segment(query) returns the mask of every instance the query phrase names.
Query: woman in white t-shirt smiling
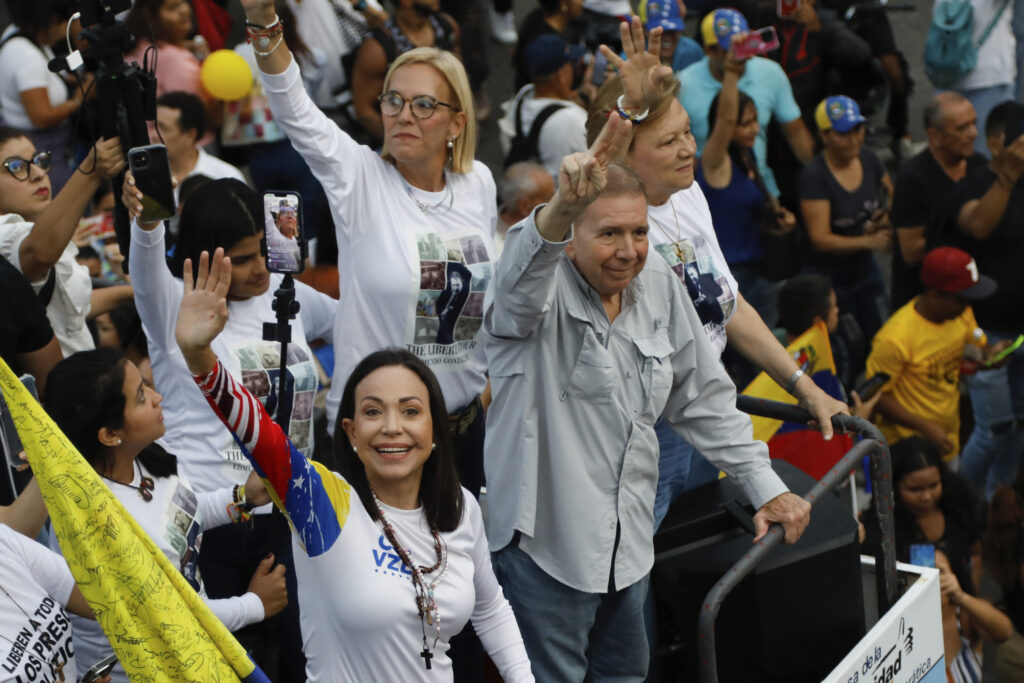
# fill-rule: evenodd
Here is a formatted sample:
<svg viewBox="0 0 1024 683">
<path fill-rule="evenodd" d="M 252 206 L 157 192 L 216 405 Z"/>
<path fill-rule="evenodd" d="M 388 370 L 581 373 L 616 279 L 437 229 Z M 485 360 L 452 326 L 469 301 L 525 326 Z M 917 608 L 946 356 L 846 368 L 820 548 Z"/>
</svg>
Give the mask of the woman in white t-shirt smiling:
<svg viewBox="0 0 1024 683">
<path fill-rule="evenodd" d="M 193 289 L 190 263 L 176 331 L 182 355 L 212 410 L 233 432 L 274 495 L 275 504 L 290 520 L 298 550 L 295 557 L 308 679 L 312 681 L 453 681 L 452 663 L 447 654 L 450 639 L 471 619 L 482 642 L 506 683 L 530 683 L 533 678 L 519 629 L 492 570 L 479 504 L 458 483 L 444 401 L 437 379 L 425 364 L 405 349 L 387 349 L 370 354 L 353 369 L 342 394 L 336 455 L 339 473 L 305 460 L 253 396 L 225 370 L 212 346 L 229 316 L 225 300 L 232 272 L 229 261 L 219 249 L 211 260 L 203 253 Z"/>
<path fill-rule="evenodd" d="M 115 349 L 103 348 L 79 353 L 62 361 L 50 372 L 45 408 L 56 424 L 103 479 L 128 512 L 194 588 L 202 594 L 202 585 L 197 566 L 203 530 L 236 521 L 239 501 L 260 504 L 269 503 L 269 494 L 254 475 L 244 486 L 197 494 L 179 473 L 177 459 L 155 441 L 164 435 L 162 396 L 144 381 L 137 367 Z M 270 570 L 274 558 L 268 558 L 252 577 L 245 595 L 206 602 L 216 616 L 232 631 L 276 614 L 287 604 L 283 566 Z M 83 662 L 96 662 L 113 652 L 98 624 L 75 619 L 75 649 Z M 115 681 L 128 681 L 120 665 L 112 673 Z"/>
<path fill-rule="evenodd" d="M 399 56 L 388 69 L 379 101 L 384 129 L 383 155 L 360 145 L 318 110 L 303 88 L 300 71 L 287 46 L 272 0 L 242 0 L 262 83 L 275 119 L 324 187 L 337 230 L 341 297 L 335 330 L 335 368 L 327 404 L 329 424 L 333 430 L 342 388 L 357 362 L 376 349 L 398 346 L 409 349 L 437 374 L 452 421 L 457 466 L 463 484 L 475 494 L 482 483 L 483 411 L 478 398 L 486 385 L 485 362 L 477 336 L 482 323 L 482 302 L 494 259 L 493 236 L 497 218 L 494 181 L 487 167 L 474 161 L 477 134 L 472 95 L 464 68 L 453 54 L 433 48 L 416 48 Z M 442 319 L 438 299 L 451 300 L 454 280 L 469 284 L 465 305 Z"/>
<path fill-rule="evenodd" d="M 660 28 L 652 31 L 646 52 L 641 22 L 634 16 L 631 26 L 621 25 L 625 60 L 602 46 L 602 51 L 619 72 L 603 86 L 588 111 L 588 142 L 594 140 L 610 114 L 634 120 L 633 134 L 624 162 L 640 176 L 648 195 L 651 244 L 676 272 L 687 289 L 712 343 L 722 352 L 727 342 L 799 400 L 821 424 L 826 438 L 831 438 L 831 414 L 848 413 L 848 406 L 823 392 L 799 367 L 739 291 L 717 240 L 708 204 L 695 178 L 697 156 L 689 116 L 678 100 L 679 85 L 670 68 L 659 64 Z M 674 497 L 681 492 L 717 478 L 717 469 L 661 422 L 657 427 L 661 449 L 658 495 L 655 505 L 655 525 L 659 524 Z"/>
</svg>

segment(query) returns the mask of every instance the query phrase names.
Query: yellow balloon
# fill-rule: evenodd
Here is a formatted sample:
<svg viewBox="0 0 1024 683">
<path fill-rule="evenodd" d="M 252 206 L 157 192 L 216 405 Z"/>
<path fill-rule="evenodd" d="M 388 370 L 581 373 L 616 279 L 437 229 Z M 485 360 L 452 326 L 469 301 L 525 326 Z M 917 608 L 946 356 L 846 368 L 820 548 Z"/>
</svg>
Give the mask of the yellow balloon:
<svg viewBox="0 0 1024 683">
<path fill-rule="evenodd" d="M 201 83 L 208 93 L 218 99 L 228 101 L 238 100 L 248 95 L 252 88 L 253 82 L 253 75 L 249 66 L 243 58 L 232 50 L 222 49 L 211 53 L 204 61 L 201 68 Z"/>
</svg>

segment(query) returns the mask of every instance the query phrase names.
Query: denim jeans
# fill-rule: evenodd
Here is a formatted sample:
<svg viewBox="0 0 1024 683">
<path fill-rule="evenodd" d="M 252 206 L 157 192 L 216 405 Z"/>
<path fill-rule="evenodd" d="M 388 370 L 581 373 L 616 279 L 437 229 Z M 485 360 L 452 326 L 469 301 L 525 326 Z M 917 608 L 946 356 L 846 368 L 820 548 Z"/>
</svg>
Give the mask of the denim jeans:
<svg viewBox="0 0 1024 683">
<path fill-rule="evenodd" d="M 643 603 L 648 591 L 649 576 L 623 589 L 603 594 L 578 591 L 563 584 L 546 573 L 518 546 L 511 544 L 492 554 L 493 569 L 514 612 L 537 681 L 580 682 L 640 682 L 646 678 L 649 656 L 643 618 Z"/>
<path fill-rule="evenodd" d="M 708 461 L 690 444 L 684 440 L 662 419 L 655 424 L 655 429 L 659 443 L 659 473 L 656 497 L 654 505 L 654 530 L 658 529 L 670 506 L 677 496 L 684 492 L 718 479 L 719 469 Z"/>
<path fill-rule="evenodd" d="M 998 369 L 980 371 L 966 379 L 974 413 L 975 426 L 966 444 L 961 450 L 960 473 L 972 486 L 978 494 L 990 499 L 997 486 L 1012 483 L 1016 476 L 1024 448 L 1024 353 L 1017 352 L 1006 366 Z M 1005 339 L 1013 339 L 1017 335 L 987 332 L 988 342 L 994 344 Z"/>
</svg>

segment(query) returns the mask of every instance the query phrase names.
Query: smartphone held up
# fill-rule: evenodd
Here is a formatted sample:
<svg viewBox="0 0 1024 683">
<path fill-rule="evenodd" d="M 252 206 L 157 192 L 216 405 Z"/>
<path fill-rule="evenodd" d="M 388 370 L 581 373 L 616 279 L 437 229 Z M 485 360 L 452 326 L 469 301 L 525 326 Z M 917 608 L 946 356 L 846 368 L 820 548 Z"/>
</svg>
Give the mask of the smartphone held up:
<svg viewBox="0 0 1024 683">
<path fill-rule="evenodd" d="M 307 245 L 304 237 L 300 194 L 289 191 L 267 191 L 263 196 L 265 235 L 264 239 L 267 269 L 271 272 L 296 274 L 303 272 L 307 251 Z"/>
<path fill-rule="evenodd" d="M 138 217 L 140 222 L 151 222 L 169 219 L 175 216 L 175 199 L 168 154 L 165 146 L 160 144 L 132 148 L 128 154 L 129 165 L 135 180 L 135 186 L 142 194 L 142 214 Z"/>
<path fill-rule="evenodd" d="M 741 39 L 733 41 L 735 57 L 739 59 L 747 59 L 754 56 L 761 56 L 779 48 L 780 44 L 777 33 L 774 27 L 770 26 L 750 33 Z"/>
</svg>

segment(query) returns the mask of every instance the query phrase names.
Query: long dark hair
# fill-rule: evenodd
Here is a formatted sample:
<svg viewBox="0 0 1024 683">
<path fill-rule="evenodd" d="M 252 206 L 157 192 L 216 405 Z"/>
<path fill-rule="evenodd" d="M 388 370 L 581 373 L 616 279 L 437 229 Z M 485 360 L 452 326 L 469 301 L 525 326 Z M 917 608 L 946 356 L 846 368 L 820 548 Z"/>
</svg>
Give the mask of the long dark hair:
<svg viewBox="0 0 1024 683">
<path fill-rule="evenodd" d="M 373 519 L 379 519 L 363 464 L 359 459 L 342 425 L 343 418 L 353 419 L 355 412 L 355 393 L 357 385 L 375 370 L 385 367 L 398 366 L 411 370 L 427 387 L 433 426 L 433 437 L 436 448 L 424 464 L 419 493 L 424 512 L 429 524 L 440 531 L 453 531 L 461 521 L 463 509 L 462 493 L 456 471 L 444 397 L 435 375 L 419 358 L 406 350 L 394 348 L 381 350 L 370 354 L 357 365 L 346 383 L 340 404 L 334 438 L 334 450 L 339 472 L 357 492 L 365 508 Z"/>
<path fill-rule="evenodd" d="M 212 255 L 218 246 L 227 251 L 244 238 L 262 233 L 264 229 L 263 218 L 263 206 L 259 194 L 244 183 L 235 179 L 217 179 L 202 185 L 193 191 L 185 204 L 180 218 L 176 246 L 168 265 L 173 275 L 182 278 L 184 261 L 191 258 L 194 265 L 198 265 L 201 252 L 206 251 Z"/>
<path fill-rule="evenodd" d="M 43 30 L 48 29 L 55 21 L 70 16 L 74 9 L 73 3 L 69 0 L 8 0 L 7 5 L 11 20 L 26 38 L 35 43 L 37 35 Z"/>
<path fill-rule="evenodd" d="M 160 10 L 165 0 L 135 0 L 133 5 L 125 19 L 125 23 L 130 32 L 140 40 L 148 40 L 152 39 L 156 42 L 167 39 L 160 18 Z"/>
<path fill-rule="evenodd" d="M 729 140 L 728 153 L 732 162 L 738 166 L 744 175 L 753 175 L 753 179 L 762 195 L 767 199 L 771 196 L 763 180 L 752 149 L 737 144 L 734 140 Z M 738 94 L 739 101 L 738 106 L 737 125 L 748 107 L 753 107 L 756 114 L 757 106 L 754 100 L 743 91 L 739 89 Z M 710 125 L 715 125 L 721 92 L 719 92 L 713 99 L 709 107 L 708 113 Z"/>
<path fill-rule="evenodd" d="M 101 428 L 118 429 L 123 428 L 126 399 L 123 392 L 126 360 L 118 349 L 103 347 L 94 350 L 79 352 L 59 362 L 48 374 L 45 409 L 57 425 L 94 469 L 102 475 L 110 472 L 114 464 L 112 451 L 98 440 L 98 433 Z M 177 473 L 176 458 L 154 442 L 142 450 L 136 459 L 154 476 L 163 478 Z"/>
<path fill-rule="evenodd" d="M 923 534 L 914 515 L 906 506 L 899 491 L 900 482 L 911 473 L 935 466 L 939 472 L 943 492 L 938 504 L 948 523 L 951 518 L 973 530 L 980 527 L 979 506 L 967 484 L 960 476 L 952 472 L 943 460 L 936 446 L 922 437 L 914 436 L 895 442 L 891 447 L 895 504 L 894 518 L 896 535 L 897 556 L 904 560 L 909 557 L 909 545 L 917 543 L 930 543 Z M 962 587 L 970 593 L 974 593 L 973 583 L 968 573 L 956 565 L 957 558 L 950 557 L 950 563 Z M 935 545 L 950 554 L 941 542 Z"/>
</svg>

